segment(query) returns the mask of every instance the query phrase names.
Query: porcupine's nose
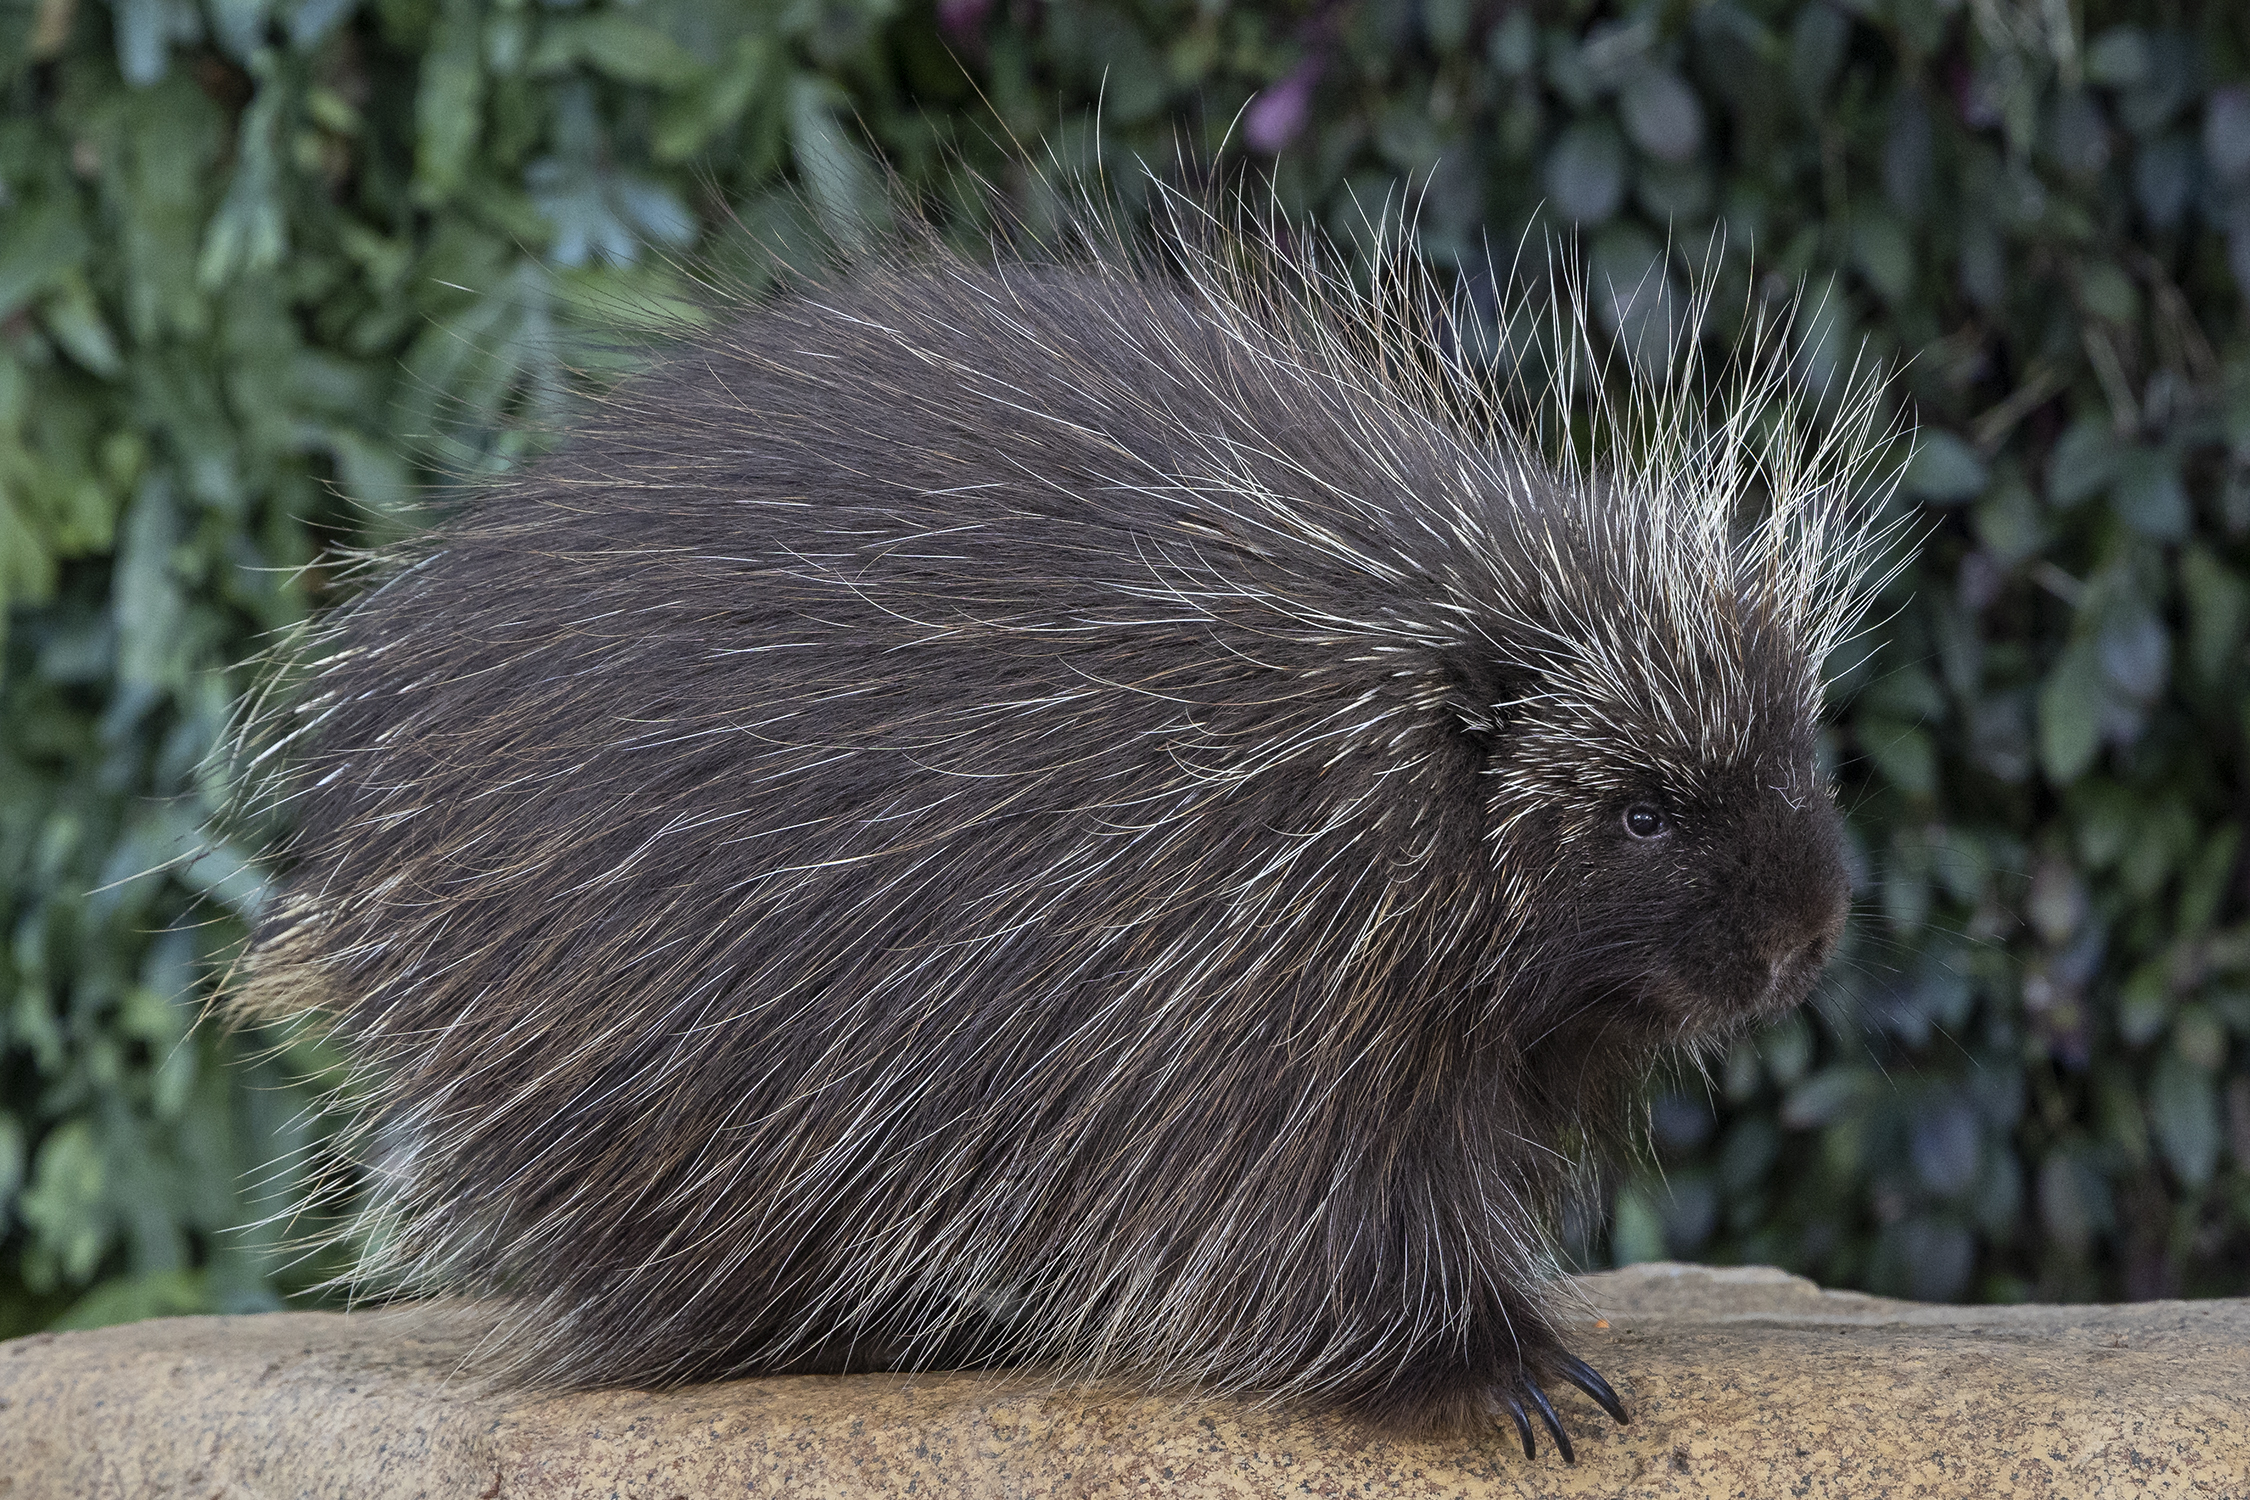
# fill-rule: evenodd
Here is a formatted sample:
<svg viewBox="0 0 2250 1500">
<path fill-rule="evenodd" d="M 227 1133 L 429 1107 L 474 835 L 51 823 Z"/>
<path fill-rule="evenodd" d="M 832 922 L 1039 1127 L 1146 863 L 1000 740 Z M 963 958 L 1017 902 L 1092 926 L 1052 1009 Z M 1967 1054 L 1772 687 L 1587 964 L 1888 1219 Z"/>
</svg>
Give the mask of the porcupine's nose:
<svg viewBox="0 0 2250 1500">
<path fill-rule="evenodd" d="M 1767 979 L 1759 999 L 1761 1003 L 1770 1003 L 1790 995 L 1791 991 L 1802 986 L 1805 976 L 1818 966 L 1818 944 L 1808 941 L 1769 951 L 1767 958 Z"/>
<path fill-rule="evenodd" d="M 1785 949 L 1769 958 L 1766 992 L 1769 997 L 1783 992 L 1789 980 L 1812 955 L 1814 945 L 1806 943 Z"/>
<path fill-rule="evenodd" d="M 1846 902 L 1840 898 L 1807 935 L 1793 940 L 1785 939 L 1768 951 L 1766 996 L 1774 997 L 1804 983 L 1823 966 L 1839 941 L 1846 916 Z"/>
</svg>

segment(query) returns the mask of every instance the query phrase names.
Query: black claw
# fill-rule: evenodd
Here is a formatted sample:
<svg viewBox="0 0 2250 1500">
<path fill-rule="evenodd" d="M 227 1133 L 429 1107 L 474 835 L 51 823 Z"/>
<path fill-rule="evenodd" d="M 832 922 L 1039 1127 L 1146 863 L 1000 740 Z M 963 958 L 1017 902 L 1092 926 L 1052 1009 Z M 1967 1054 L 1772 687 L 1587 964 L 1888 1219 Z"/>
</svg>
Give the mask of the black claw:
<svg viewBox="0 0 2250 1500">
<path fill-rule="evenodd" d="M 1498 1398 L 1513 1420 L 1521 1439 L 1527 1459 L 1536 1459 L 1536 1453 L 1533 1430 L 1522 1402 L 1511 1393 L 1501 1392 Z"/>
<path fill-rule="evenodd" d="M 1618 1396 L 1602 1376 L 1583 1360 L 1564 1351 L 1557 1357 L 1556 1363 L 1561 1375 L 1594 1400 L 1620 1425 L 1629 1425 L 1630 1419 Z"/>
<path fill-rule="evenodd" d="M 1566 1464 L 1575 1464 L 1575 1457 L 1573 1447 L 1548 1398 L 1536 1382 L 1527 1378 L 1525 1382 L 1528 1394 L 1555 1443 Z"/>
</svg>

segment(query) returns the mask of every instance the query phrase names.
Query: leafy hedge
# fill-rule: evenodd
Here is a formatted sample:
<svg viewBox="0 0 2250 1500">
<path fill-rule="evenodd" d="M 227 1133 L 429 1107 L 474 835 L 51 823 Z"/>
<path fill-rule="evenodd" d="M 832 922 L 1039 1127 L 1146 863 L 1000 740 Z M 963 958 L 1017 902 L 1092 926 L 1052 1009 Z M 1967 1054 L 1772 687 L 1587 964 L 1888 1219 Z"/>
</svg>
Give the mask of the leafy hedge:
<svg viewBox="0 0 2250 1500">
<path fill-rule="evenodd" d="M 1723 225 L 1723 276 L 1824 295 L 1802 352 L 1814 368 L 1864 340 L 1897 359 L 1926 436 L 1905 481 L 1932 534 L 1866 660 L 1841 681 L 1835 751 L 1859 851 L 1862 920 L 1825 1003 L 1652 1098 L 1653 1156 L 1615 1183 L 1612 1221 L 1579 1232 L 1589 1262 L 1664 1254 L 1777 1262 L 1837 1283 L 1943 1299 L 2250 1292 L 2250 850 L 2243 847 L 2250 508 L 2250 13 L 2230 0 L 2054 5 L 2031 0 L 1721 0 L 1695 4 L 948 0 L 934 11 L 883 0 L 37 0 L 0 18 L 0 579 L 7 605 L 0 733 L 0 1333 L 172 1311 L 267 1308 L 321 1269 L 272 1254 L 280 1229 L 228 1230 L 289 1203 L 314 1054 L 192 1027 L 208 966 L 238 940 L 261 880 L 239 849 L 180 860 L 221 791 L 203 762 L 247 679 L 238 663 L 332 588 L 323 549 L 397 531 L 436 475 L 507 458 L 517 417 L 565 399 L 582 331 L 677 291 L 670 255 L 856 222 L 883 200 L 876 150 L 907 184 L 959 199 L 955 161 L 1035 196 L 997 141 L 1045 142 L 1064 163 L 1223 156 L 1271 178 L 1284 206 L 1337 226 L 1412 179 L 1427 253 L 1471 265 L 1535 221 L 1578 229 L 1602 287 L 1675 287 Z"/>
</svg>

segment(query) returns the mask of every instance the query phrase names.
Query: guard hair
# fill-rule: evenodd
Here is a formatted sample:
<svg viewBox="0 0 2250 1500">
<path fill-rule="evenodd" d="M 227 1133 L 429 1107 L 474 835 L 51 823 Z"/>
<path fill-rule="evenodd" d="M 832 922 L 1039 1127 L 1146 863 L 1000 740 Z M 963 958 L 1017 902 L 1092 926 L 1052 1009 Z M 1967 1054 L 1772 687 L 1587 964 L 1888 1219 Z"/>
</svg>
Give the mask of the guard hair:
<svg viewBox="0 0 2250 1500">
<path fill-rule="evenodd" d="M 1139 240 L 1089 213 L 1067 251 L 963 255 L 918 232 L 793 273 L 778 292 L 714 295 L 711 322 L 588 408 L 562 444 L 371 566 L 369 586 L 287 652 L 235 752 L 252 805 L 285 818 L 279 894 L 231 984 L 239 1015 L 324 1025 L 348 1054 L 364 1290 L 502 1300 L 501 1367 L 536 1386 L 665 1385 L 766 1372 L 1028 1365 L 1058 1380 L 1264 1399 L 1422 1432 L 1540 1419 L 1569 1451 L 1541 1385 L 1561 1379 L 1624 1411 L 1557 1335 L 1555 1227 L 1656 1058 L 1723 1038 L 1802 1001 L 1844 921 L 1841 827 L 1815 750 L 1826 662 L 1884 579 L 1892 424 L 1879 378 L 1803 390 L 1790 308 L 1747 307 L 1741 337 L 1708 367 L 1709 280 L 1631 357 L 1586 318 L 1582 278 L 1517 279 L 1496 315 L 1442 288 L 1393 229 L 1360 265 L 1287 225 L 1158 193 L 1160 229 Z"/>
</svg>

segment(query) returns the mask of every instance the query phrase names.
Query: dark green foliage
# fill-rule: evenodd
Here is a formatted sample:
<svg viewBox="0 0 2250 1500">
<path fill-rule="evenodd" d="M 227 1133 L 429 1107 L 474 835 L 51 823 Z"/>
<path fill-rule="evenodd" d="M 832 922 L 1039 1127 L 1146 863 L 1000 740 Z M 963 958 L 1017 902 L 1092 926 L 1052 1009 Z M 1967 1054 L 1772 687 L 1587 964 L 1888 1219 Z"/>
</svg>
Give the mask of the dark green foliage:
<svg viewBox="0 0 2250 1500">
<path fill-rule="evenodd" d="M 2250 1292 L 2250 849 L 2245 846 L 2250 600 L 2250 13 L 2235 4 L 1914 0 L 1256 5 L 949 0 L 939 13 L 889 0 L 580 0 L 36 0 L 0 27 L 0 591 L 7 601 L 0 776 L 0 1334 L 164 1312 L 268 1307 L 324 1270 L 270 1254 L 283 1229 L 226 1231 L 290 1203 L 297 1179 L 260 1172 L 304 1143 L 316 1053 L 192 1028 L 199 999 L 262 889 L 243 852 L 222 848 L 181 864 L 223 791 L 202 761 L 250 678 L 239 663 L 327 596 L 324 548 L 396 535 L 422 486 L 511 457 L 527 419 L 553 416 L 594 351 L 578 335 L 680 292 L 672 250 L 738 263 L 749 240 L 858 233 L 888 198 L 877 153 L 943 213 L 974 213 L 963 161 L 1037 209 L 1038 183 L 1010 164 L 1009 137 L 1070 167 L 1226 155 L 1344 236 L 1411 178 L 1425 252 L 1470 274 L 1534 223 L 1578 230 L 1611 326 L 1632 326 L 1679 289 L 1722 227 L 1721 294 L 1806 285 L 1816 305 L 1800 354 L 1813 375 L 1867 346 L 1896 361 L 1925 436 L 1903 480 L 1931 535 L 1860 662 L 1842 677 L 1834 749 L 1864 872 L 1855 937 L 1823 1004 L 1656 1094 L 1652 1161 L 1618 1180 L 1611 1229 L 1583 1236 L 1585 1256 L 1772 1260 L 1834 1283 L 1940 1298 Z"/>
</svg>

